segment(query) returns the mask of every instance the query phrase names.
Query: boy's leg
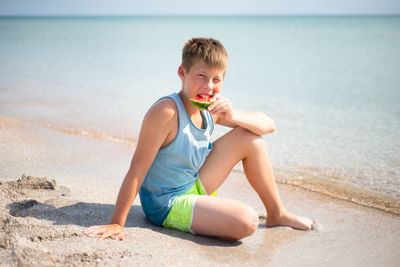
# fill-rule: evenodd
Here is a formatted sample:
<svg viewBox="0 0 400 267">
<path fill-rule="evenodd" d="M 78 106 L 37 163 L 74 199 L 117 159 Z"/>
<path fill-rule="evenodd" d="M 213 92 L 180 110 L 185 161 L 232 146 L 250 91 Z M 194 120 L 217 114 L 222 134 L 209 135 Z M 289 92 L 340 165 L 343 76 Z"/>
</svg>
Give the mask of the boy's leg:
<svg viewBox="0 0 400 267">
<path fill-rule="evenodd" d="M 246 177 L 261 199 L 267 211 L 267 225 L 272 226 L 282 225 L 304 230 L 309 230 L 312 224 L 311 220 L 299 217 L 289 213 L 285 209 L 281 201 L 276 185 L 271 165 L 263 139 L 259 136 L 254 134 L 243 128 L 237 127 L 214 142 L 212 151 L 199 171 L 199 178 L 207 192 L 214 192 L 224 181 L 234 166 L 242 159 Z M 218 206 L 218 210 L 223 209 L 223 205 L 217 205 L 218 198 L 214 201 L 209 200 L 209 198 L 199 198 L 195 206 L 192 226 L 197 227 L 200 225 L 208 226 L 213 229 L 213 219 L 201 214 L 207 214 L 207 210 L 209 206 L 213 207 Z M 231 203 L 233 212 L 235 209 L 235 203 Z M 229 221 L 225 223 L 233 225 L 234 221 Z"/>
<path fill-rule="evenodd" d="M 205 196 L 197 196 L 194 207 L 194 211 L 191 228 L 196 234 L 221 237 L 221 238 L 233 240 L 238 240 L 243 238 L 252 234 L 257 230 L 259 221 L 256 211 L 252 208 L 238 201 L 221 197 Z"/>
</svg>

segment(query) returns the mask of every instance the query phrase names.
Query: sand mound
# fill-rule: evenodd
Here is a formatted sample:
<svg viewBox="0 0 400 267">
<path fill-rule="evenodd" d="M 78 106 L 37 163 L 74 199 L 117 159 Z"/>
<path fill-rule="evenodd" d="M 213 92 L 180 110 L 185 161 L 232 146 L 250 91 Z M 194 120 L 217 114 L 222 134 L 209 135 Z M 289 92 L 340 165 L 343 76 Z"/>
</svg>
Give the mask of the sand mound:
<svg viewBox="0 0 400 267">
<path fill-rule="evenodd" d="M 107 251 L 107 242 L 96 242 L 82 235 L 82 230 L 89 225 L 104 223 L 108 221 L 113 209 L 112 205 L 76 202 L 71 196 L 68 188 L 57 185 L 56 181 L 45 177 L 41 178 L 23 175 L 19 180 L 15 181 L 0 182 L 0 262 L 10 266 L 23 265 L 41 265 L 67 265 L 96 264 L 110 262 L 117 262 L 116 259 L 120 259 L 131 254 L 128 250 Z"/>
</svg>

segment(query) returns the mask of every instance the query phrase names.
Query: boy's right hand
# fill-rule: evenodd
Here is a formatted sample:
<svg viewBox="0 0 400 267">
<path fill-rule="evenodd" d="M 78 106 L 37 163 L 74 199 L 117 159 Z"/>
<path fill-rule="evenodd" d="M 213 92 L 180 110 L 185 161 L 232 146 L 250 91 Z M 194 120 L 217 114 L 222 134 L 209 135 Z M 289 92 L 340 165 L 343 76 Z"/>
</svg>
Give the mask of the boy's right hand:
<svg viewBox="0 0 400 267">
<path fill-rule="evenodd" d="M 121 225 L 117 224 L 110 224 L 108 225 L 92 226 L 86 229 L 85 228 L 84 234 L 87 236 L 92 237 L 98 235 L 100 235 L 99 240 L 102 240 L 108 238 L 112 238 L 116 240 L 122 240 L 125 236 L 126 235 L 123 231 L 122 232 L 123 228 Z"/>
</svg>

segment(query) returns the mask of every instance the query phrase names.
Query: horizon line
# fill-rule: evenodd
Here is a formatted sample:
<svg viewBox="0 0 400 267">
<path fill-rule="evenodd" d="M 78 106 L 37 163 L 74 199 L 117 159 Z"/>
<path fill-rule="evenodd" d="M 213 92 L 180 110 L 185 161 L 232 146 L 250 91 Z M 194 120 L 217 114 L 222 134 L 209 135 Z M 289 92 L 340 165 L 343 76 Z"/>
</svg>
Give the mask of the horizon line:
<svg viewBox="0 0 400 267">
<path fill-rule="evenodd" d="M 359 13 L 331 14 L 316 13 L 302 14 L 289 14 L 283 13 L 281 14 L 0 14 L 0 17 L 351 17 L 376 17 L 389 16 L 391 17 L 400 16 L 400 14 L 393 14 Z"/>
</svg>

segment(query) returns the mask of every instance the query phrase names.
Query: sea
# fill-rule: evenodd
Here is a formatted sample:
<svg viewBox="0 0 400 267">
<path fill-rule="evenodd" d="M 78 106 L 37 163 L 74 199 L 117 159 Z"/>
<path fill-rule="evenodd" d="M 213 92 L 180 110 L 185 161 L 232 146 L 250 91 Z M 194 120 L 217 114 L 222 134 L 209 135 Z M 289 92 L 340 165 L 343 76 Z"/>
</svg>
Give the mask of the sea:
<svg viewBox="0 0 400 267">
<path fill-rule="evenodd" d="M 125 17 L 0 17 L 0 116 L 22 120 L 58 131 L 132 145 L 136 142 L 142 120 L 148 108 L 160 97 L 180 90 L 181 83 L 177 73 L 184 42 L 193 37 L 212 37 L 222 42 L 229 54 L 229 65 L 221 95 L 230 98 L 235 109 L 262 111 L 274 120 L 277 128 L 275 132 L 264 137 L 278 181 L 400 214 L 400 16 L 303 16 L 299 17 L 281 16 L 151 16 Z M 216 131 L 216 138 L 229 130 L 219 126 Z"/>
</svg>

